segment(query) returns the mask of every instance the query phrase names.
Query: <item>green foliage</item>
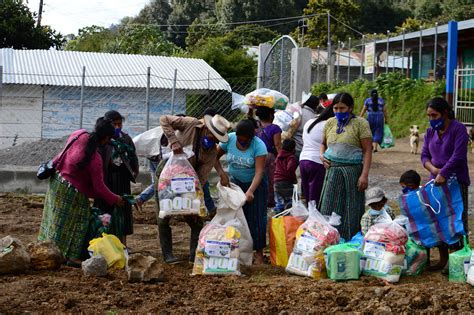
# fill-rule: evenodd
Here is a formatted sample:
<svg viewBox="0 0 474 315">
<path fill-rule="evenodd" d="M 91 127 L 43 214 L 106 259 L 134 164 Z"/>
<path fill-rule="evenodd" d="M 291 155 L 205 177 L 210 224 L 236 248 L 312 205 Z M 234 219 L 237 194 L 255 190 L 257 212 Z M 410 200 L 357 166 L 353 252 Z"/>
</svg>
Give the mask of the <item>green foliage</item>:
<svg viewBox="0 0 474 315">
<path fill-rule="evenodd" d="M 49 49 L 50 47 L 61 48 L 65 41 L 61 34 L 56 32 L 48 26 L 35 27 L 35 22 L 34 15 L 30 12 L 28 7 L 19 0 L 0 0 L 0 47 L 11 47 L 17 49 Z"/>
<path fill-rule="evenodd" d="M 247 55 L 245 50 L 226 40 L 225 36 L 218 38 L 211 38 L 206 41 L 201 43 L 191 54 L 194 57 L 203 59 L 220 74 L 223 78 L 244 77 L 256 77 L 256 63 L 253 58 Z"/>
<path fill-rule="evenodd" d="M 360 8 L 361 15 L 357 16 L 353 16 L 353 22 L 349 24 L 353 26 L 363 33 L 373 34 L 374 33 L 386 33 L 387 30 L 394 30 L 397 25 L 401 25 L 404 20 L 411 15 L 411 12 L 396 5 L 395 1 L 365 0 L 356 0 Z"/>
<path fill-rule="evenodd" d="M 309 19 L 308 30 L 304 41 L 311 47 L 321 46 L 326 47 L 328 40 L 327 23 L 327 11 L 340 22 L 333 21 L 330 26 L 331 36 L 331 41 L 336 44 L 338 40 L 345 41 L 349 36 L 353 35 L 352 31 L 343 25 L 342 23 L 349 25 L 351 25 L 354 17 L 359 17 L 361 13 L 359 5 L 354 0 L 310 0 L 308 5 L 304 12 L 305 15 L 319 14 Z"/>
<path fill-rule="evenodd" d="M 241 46 L 250 45 L 258 46 L 261 43 L 265 43 L 271 41 L 279 36 L 276 32 L 263 26 L 254 24 L 248 24 L 239 26 L 234 29 L 226 35 L 227 39 L 236 43 Z"/>
<path fill-rule="evenodd" d="M 202 40 L 204 40 L 208 38 L 213 37 L 223 36 L 228 29 L 223 25 L 217 25 L 217 19 L 214 17 L 212 17 L 207 19 L 203 20 L 196 18 L 188 29 L 187 28 L 186 47 L 189 49 L 191 49 Z"/>
<path fill-rule="evenodd" d="M 171 7 L 168 0 L 153 0 L 146 5 L 138 14 L 137 16 L 131 19 L 130 23 L 143 24 L 158 24 L 163 25 L 167 24 L 168 18 L 172 11 Z"/>
<path fill-rule="evenodd" d="M 107 29 L 103 27 L 96 26 L 86 27 L 80 30 L 78 36 L 67 44 L 66 50 L 100 52 L 155 55 L 173 55 L 179 52 L 179 48 L 165 38 L 163 33 L 157 27 L 150 25 L 125 25 L 115 30 Z"/>
<path fill-rule="evenodd" d="M 408 127 L 413 124 L 420 126 L 420 130 L 426 129 L 428 125 L 425 108 L 427 101 L 434 97 L 442 95 L 445 88 L 445 81 L 428 82 L 421 80 L 406 79 L 402 74 L 396 72 L 387 74 L 380 75 L 375 81 L 357 80 L 347 85 L 341 86 L 336 86 L 321 84 L 311 87 L 314 94 L 322 92 L 328 93 L 347 92 L 353 96 L 355 101 L 355 113 L 358 114 L 362 110 L 362 106 L 366 98 L 370 97 L 370 91 L 374 88 L 378 90 L 379 94 L 386 102 L 390 127 L 393 133 L 397 137 L 407 136 L 409 133 Z"/>
</svg>

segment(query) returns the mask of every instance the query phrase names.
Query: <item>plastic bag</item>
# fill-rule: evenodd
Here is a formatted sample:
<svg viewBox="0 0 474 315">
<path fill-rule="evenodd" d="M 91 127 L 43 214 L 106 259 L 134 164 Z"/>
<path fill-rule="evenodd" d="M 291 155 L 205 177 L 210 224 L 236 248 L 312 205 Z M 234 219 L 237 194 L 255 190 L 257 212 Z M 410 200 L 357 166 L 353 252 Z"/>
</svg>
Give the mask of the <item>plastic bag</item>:
<svg viewBox="0 0 474 315">
<path fill-rule="evenodd" d="M 364 239 L 364 243 L 363 252 L 366 257 L 364 270 L 364 274 L 371 275 L 381 278 L 389 282 L 398 282 L 404 265 L 405 252 L 408 239 L 407 232 L 394 220 L 385 212 L 380 215 L 374 225 L 370 227 Z"/>
<path fill-rule="evenodd" d="M 395 140 L 388 124 L 385 124 L 384 127 L 384 132 L 382 142 L 380 145 L 382 149 L 390 148 L 395 146 Z"/>
<path fill-rule="evenodd" d="M 102 237 L 93 239 L 89 242 L 90 246 L 88 248 L 91 257 L 99 255 L 103 256 L 107 262 L 109 268 L 119 269 L 123 269 L 126 265 L 127 261 L 127 256 L 125 249 L 125 247 L 115 235 L 103 233 Z"/>
<path fill-rule="evenodd" d="M 359 250 L 362 250 L 363 245 L 364 241 L 364 235 L 360 232 L 359 232 L 354 236 L 353 236 L 351 240 L 350 240 L 346 243 L 347 245 Z"/>
<path fill-rule="evenodd" d="M 469 246 L 468 247 L 466 236 L 464 236 L 463 240 L 464 244 L 463 248 L 453 253 L 449 254 L 449 281 L 456 282 L 465 282 L 469 267 L 472 252 Z"/>
<path fill-rule="evenodd" d="M 136 154 L 139 156 L 143 156 L 149 158 L 157 156 L 160 154 L 160 148 L 161 144 L 160 141 L 163 135 L 163 131 L 161 127 L 156 127 L 138 135 L 133 138 L 134 146 L 135 144 Z"/>
<path fill-rule="evenodd" d="M 342 244 L 331 246 L 324 250 L 325 261 L 328 277 L 333 280 L 344 280 L 359 279 L 361 270 L 360 267 L 361 251 L 351 246 L 347 244 Z"/>
<path fill-rule="evenodd" d="M 297 231 L 295 245 L 289 259 L 286 271 L 295 274 L 310 277 L 317 279 L 325 277 L 325 266 L 323 250 L 329 246 L 338 244 L 340 237 L 338 231 L 333 225 L 340 225 L 340 218 L 337 214 L 333 213 L 329 220 L 322 215 L 316 208 L 314 200 L 309 205 L 309 217 L 300 227 Z"/>
<path fill-rule="evenodd" d="M 193 274 L 214 275 L 240 275 L 240 264 L 247 265 L 252 265 L 253 245 L 252 238 L 242 208 L 246 201 L 245 195 L 241 189 L 236 185 L 231 182 L 230 187 L 225 187 L 218 183 L 217 187 L 219 192 L 220 198 L 216 214 L 212 221 L 203 228 L 200 233 L 193 270 Z"/>
<path fill-rule="evenodd" d="M 287 96 L 277 91 L 265 88 L 261 88 L 249 93 L 245 97 L 244 103 L 250 107 L 263 106 L 271 108 L 279 109 L 284 110 L 288 104 L 289 100 Z"/>
<path fill-rule="evenodd" d="M 193 167 L 189 162 L 186 154 L 173 154 L 165 165 L 160 175 L 158 183 L 158 193 L 160 208 L 159 217 L 163 218 L 167 216 L 178 215 L 198 215 L 204 217 L 206 213 L 204 201 L 204 196 L 199 179 Z"/>
<path fill-rule="evenodd" d="M 287 111 L 283 110 L 280 110 L 276 111 L 275 116 L 273 122 L 275 124 L 281 128 L 283 132 L 288 131 L 290 127 L 290 124 L 293 119 L 293 115 Z"/>
<path fill-rule="evenodd" d="M 296 233 L 298 229 L 304 222 L 308 216 L 308 211 L 304 205 L 299 199 L 298 190 L 298 185 L 294 185 L 292 207 L 274 216 L 270 220 L 269 234 L 270 242 L 269 240 L 270 250 L 270 260 L 272 265 L 286 267 L 288 263 L 288 259 L 292 252 L 296 238 Z"/>
<path fill-rule="evenodd" d="M 422 246 L 417 244 L 410 239 L 409 239 L 406 245 L 406 250 L 404 264 L 404 269 L 402 270 L 402 274 L 412 276 L 420 275 L 425 269 L 428 263 L 428 256 L 427 249 Z"/>
<path fill-rule="evenodd" d="M 247 114 L 249 111 L 249 107 L 246 103 L 245 105 L 245 96 L 237 93 L 232 92 L 232 104 L 231 109 L 234 110 L 239 109 L 242 113 Z"/>
</svg>

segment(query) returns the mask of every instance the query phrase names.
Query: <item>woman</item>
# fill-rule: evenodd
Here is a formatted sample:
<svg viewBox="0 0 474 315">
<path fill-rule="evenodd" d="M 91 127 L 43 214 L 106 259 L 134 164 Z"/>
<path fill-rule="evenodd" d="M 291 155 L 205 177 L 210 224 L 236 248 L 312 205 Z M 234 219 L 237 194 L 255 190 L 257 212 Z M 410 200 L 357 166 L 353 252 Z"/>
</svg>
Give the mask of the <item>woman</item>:
<svg viewBox="0 0 474 315">
<path fill-rule="evenodd" d="M 303 100 L 302 107 L 301 119 L 300 124 L 296 132 L 293 137 L 296 143 L 296 154 L 298 161 L 303 147 L 303 138 L 302 140 L 303 133 L 303 129 L 306 123 L 310 120 L 316 117 L 317 112 L 320 102 L 318 97 L 311 94 L 307 100 Z"/>
<path fill-rule="evenodd" d="M 115 129 L 112 141 L 98 148 L 103 161 L 104 177 L 107 187 L 113 192 L 119 195 L 131 195 L 131 181 L 135 182 L 137 176 L 139 171 L 139 165 L 133 142 L 130 136 L 122 131 L 124 118 L 119 112 L 112 110 L 105 113 L 104 117 L 112 121 Z M 109 205 L 106 201 L 99 199 L 94 201 L 94 206 L 110 214 L 115 213 L 116 218 L 113 218 L 113 232 L 126 246 L 126 236 L 133 234 L 133 214 L 131 205 L 128 203 L 122 208 L 114 212 L 114 207 Z"/>
<path fill-rule="evenodd" d="M 387 123 L 387 113 L 384 100 L 378 97 L 378 93 L 375 89 L 371 91 L 371 97 L 365 100 L 363 109 L 360 115 L 362 117 L 364 117 L 365 113 L 368 112 L 368 119 L 370 127 L 373 137 L 372 144 L 373 148 L 373 152 L 378 152 L 378 145 L 382 144 L 384 128 L 384 123 Z"/>
<path fill-rule="evenodd" d="M 462 216 L 464 227 L 467 234 L 468 230 L 468 188 L 470 181 L 467 158 L 467 151 L 469 140 L 469 136 L 467 132 L 466 127 L 454 118 L 454 114 L 447 101 L 437 96 L 428 102 L 426 109 L 430 124 L 425 135 L 421 157 L 421 161 L 425 169 L 429 171 L 431 177 L 437 185 L 444 185 L 450 177 L 456 176 L 461 188 L 464 210 Z M 448 260 L 448 246 L 440 246 L 440 259 L 439 264 L 430 268 L 435 270 L 444 268 Z"/>
<path fill-rule="evenodd" d="M 93 132 L 89 134 L 86 130 L 78 130 L 69 137 L 68 142 L 74 141 L 63 155 L 59 154 L 54 160 L 56 164 L 56 172 L 50 180 L 49 187 L 46 195 L 42 221 L 38 238 L 40 241 L 49 240 L 54 241 L 59 249 L 67 259 L 67 264 L 74 267 L 80 267 L 80 263 L 84 255 L 88 241 L 86 238 L 91 215 L 88 198 L 102 198 L 110 205 L 122 206 L 125 204 L 121 197 L 111 192 L 104 183 L 103 175 L 102 160 L 97 150 L 98 146 L 108 143 L 114 134 L 114 127 L 109 119 L 98 118 Z"/>
<path fill-rule="evenodd" d="M 229 166 L 228 171 L 231 177 L 232 182 L 236 184 L 245 192 L 247 203 L 244 205 L 243 210 L 252 236 L 254 249 L 256 251 L 255 264 L 263 264 L 263 250 L 266 245 L 267 204 L 268 192 L 267 181 L 264 175 L 265 161 L 267 153 L 266 147 L 262 140 L 255 136 L 254 124 L 249 120 L 244 120 L 238 123 L 235 133 L 230 133 L 229 138 L 227 143 L 221 143 L 218 149 L 217 159 L 219 160 L 222 155 L 227 154 L 226 158 Z M 218 173 L 222 178 L 227 176 L 222 169 L 218 169 Z M 221 179 L 222 184 L 227 182 Z"/>
<path fill-rule="evenodd" d="M 364 192 L 368 185 L 368 178 L 372 157 L 372 136 L 368 122 L 364 119 L 353 115 L 354 101 L 351 95 L 347 93 L 341 93 L 336 95 L 333 101 L 333 109 L 335 117 L 327 120 L 323 133 L 323 139 L 320 151 L 320 157 L 326 169 L 326 173 L 320 205 L 321 213 L 329 216 L 333 211 L 341 216 L 341 224 L 337 228 L 344 239 L 349 240 L 360 231 L 360 221 L 365 209 L 365 199 Z"/>
<path fill-rule="evenodd" d="M 323 138 L 323 131 L 328 119 L 334 117 L 333 106 L 329 105 L 320 115 L 318 118 L 314 118 L 308 121 L 304 127 L 303 136 L 303 148 L 300 157 L 301 189 L 304 197 L 307 202 L 314 200 L 318 205 L 319 203 L 326 171 L 320 158 L 320 151 Z"/>
<path fill-rule="evenodd" d="M 266 158 L 265 171 L 268 181 L 268 207 L 275 207 L 274 186 L 275 160 L 281 148 L 281 137 L 282 131 L 280 127 L 273 123 L 275 110 L 271 108 L 259 106 L 256 110 L 256 115 L 259 119 L 257 132 L 257 136 L 264 142 L 268 153 Z"/>
</svg>

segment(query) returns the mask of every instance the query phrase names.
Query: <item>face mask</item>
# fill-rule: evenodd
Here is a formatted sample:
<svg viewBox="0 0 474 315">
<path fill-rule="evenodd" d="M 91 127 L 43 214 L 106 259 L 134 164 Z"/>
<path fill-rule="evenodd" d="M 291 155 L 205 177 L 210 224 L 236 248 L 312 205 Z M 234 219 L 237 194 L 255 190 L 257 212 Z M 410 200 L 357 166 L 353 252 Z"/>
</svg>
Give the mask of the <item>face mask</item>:
<svg viewBox="0 0 474 315">
<path fill-rule="evenodd" d="M 348 120 L 349 116 L 349 112 L 339 112 L 335 113 L 335 116 L 339 124 L 345 123 Z"/>
<path fill-rule="evenodd" d="M 414 191 L 416 190 L 409 187 L 405 187 L 402 189 L 402 193 L 405 194 L 409 193 L 410 192 Z"/>
<path fill-rule="evenodd" d="M 214 147 L 215 146 L 215 142 L 212 140 L 207 137 L 209 136 L 203 136 L 202 141 L 202 146 L 204 150 L 208 150 Z"/>
<path fill-rule="evenodd" d="M 380 215 L 381 211 L 382 210 L 378 210 L 370 209 L 369 212 L 370 215 Z"/>
<path fill-rule="evenodd" d="M 114 137 L 116 138 L 120 137 L 121 132 L 121 128 L 115 128 Z"/>
<path fill-rule="evenodd" d="M 441 119 L 430 120 L 430 125 L 434 130 L 438 131 L 442 129 L 444 125 L 444 120 L 443 118 L 439 118 Z"/>
<path fill-rule="evenodd" d="M 249 141 L 238 141 L 239 144 L 244 148 L 245 148 L 249 145 Z"/>
</svg>

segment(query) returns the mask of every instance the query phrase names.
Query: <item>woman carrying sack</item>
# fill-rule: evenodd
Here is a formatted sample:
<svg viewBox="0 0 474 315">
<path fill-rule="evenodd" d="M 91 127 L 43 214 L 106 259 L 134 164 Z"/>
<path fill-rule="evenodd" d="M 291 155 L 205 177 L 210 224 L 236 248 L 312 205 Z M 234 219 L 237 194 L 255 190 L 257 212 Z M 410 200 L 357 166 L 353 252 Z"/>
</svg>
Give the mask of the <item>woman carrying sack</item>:
<svg viewBox="0 0 474 315">
<path fill-rule="evenodd" d="M 423 148 L 421 155 L 421 161 L 425 169 L 429 171 L 431 179 L 434 179 L 435 185 L 445 185 L 450 177 L 456 176 L 460 186 L 464 209 L 462 216 L 465 232 L 468 233 L 468 188 L 470 181 L 467 158 L 467 152 L 469 137 L 465 126 L 455 119 L 453 111 L 445 99 L 437 97 L 427 102 L 426 111 L 429 119 L 430 125 L 425 135 Z M 448 246 L 439 247 L 440 251 L 440 260 L 438 264 L 429 269 L 436 270 L 444 268 L 448 260 Z M 462 248 L 462 239 L 459 243 L 455 245 L 454 248 Z"/>
<path fill-rule="evenodd" d="M 114 127 L 109 119 L 98 118 L 92 134 L 83 129 L 73 132 L 67 142 L 68 150 L 55 157 L 56 173 L 51 177 L 48 190 L 46 194 L 42 220 L 38 240 L 42 241 L 52 240 L 67 259 L 67 264 L 74 267 L 80 267 L 81 260 L 84 256 L 87 243 L 87 236 L 91 212 L 88 198 L 101 198 L 110 205 L 122 206 L 126 203 L 121 197 L 111 192 L 104 183 L 102 159 L 97 150 L 99 145 L 107 144 L 114 134 Z"/>
</svg>

